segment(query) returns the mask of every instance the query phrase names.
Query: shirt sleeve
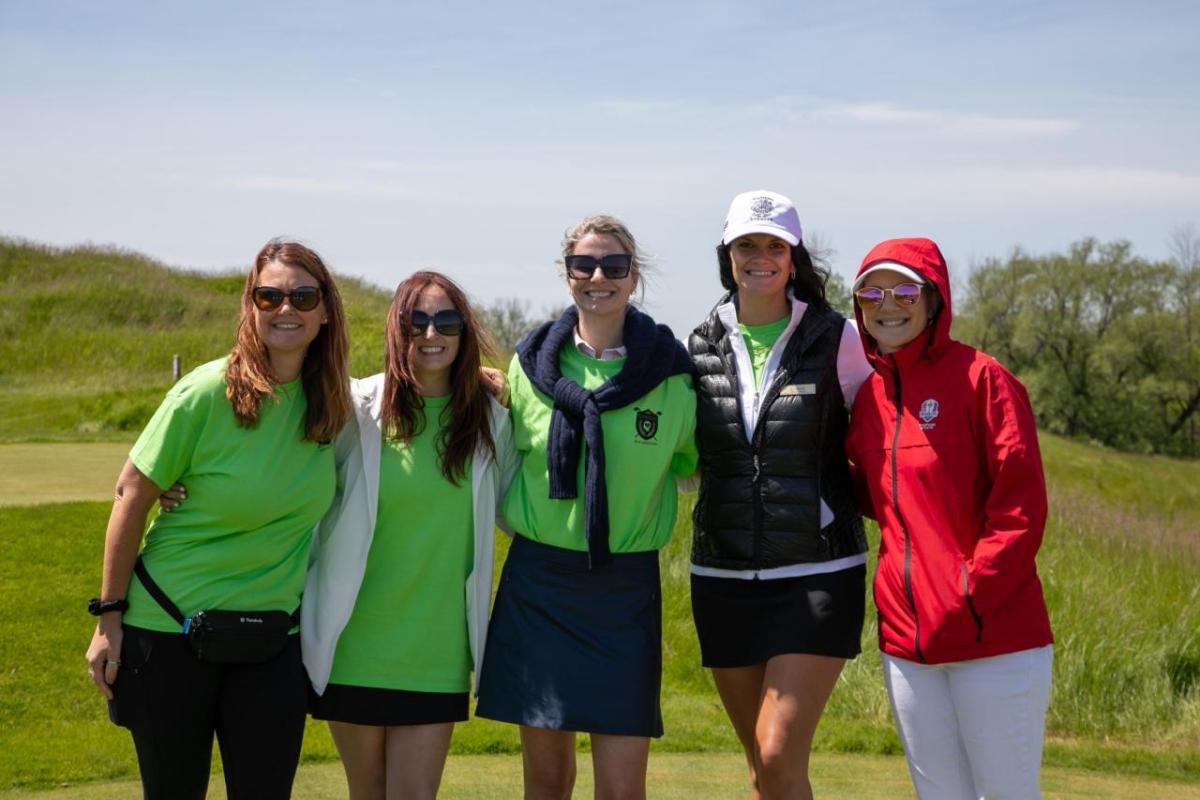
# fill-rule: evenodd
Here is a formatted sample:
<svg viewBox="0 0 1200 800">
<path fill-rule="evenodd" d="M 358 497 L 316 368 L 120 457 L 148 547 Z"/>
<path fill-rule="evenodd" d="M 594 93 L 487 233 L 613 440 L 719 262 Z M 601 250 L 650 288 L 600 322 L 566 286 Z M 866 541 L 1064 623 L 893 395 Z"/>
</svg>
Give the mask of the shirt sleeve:
<svg viewBox="0 0 1200 800">
<path fill-rule="evenodd" d="M 851 410 L 859 388 L 871 374 L 873 370 L 864 353 L 861 338 L 853 319 L 846 319 L 837 355 L 837 371 L 847 411 Z"/>
<path fill-rule="evenodd" d="M 528 404 L 533 390 L 519 360 L 519 355 L 514 354 L 510 362 L 507 372 L 507 377 L 510 395 L 509 402 L 509 409 L 514 452 L 518 453 L 522 451 L 516 429 L 521 424 L 521 415 Z M 518 465 L 520 460 L 518 456 Z"/>
<path fill-rule="evenodd" d="M 971 578 L 971 593 L 980 615 L 1001 604 L 1012 590 L 1035 573 L 1035 558 L 1042 541 L 1047 514 L 1046 490 L 1034 416 L 1025 390 L 1019 381 L 1000 365 L 994 363 L 982 370 L 976 394 L 979 405 L 978 433 L 986 474 L 990 484 L 984 506 L 984 527 L 974 549 L 969 571 Z"/>
<path fill-rule="evenodd" d="M 671 461 L 671 473 L 678 477 L 690 477 L 696 472 L 698 465 L 698 451 L 695 438 L 696 418 L 696 396 L 690 376 L 685 376 L 679 387 L 682 396 L 680 404 L 684 413 L 685 422 Z"/>
<path fill-rule="evenodd" d="M 181 383 L 170 390 L 130 451 L 129 460 L 139 471 L 164 491 L 174 484 L 186 471 L 191 464 L 192 456 L 202 428 L 203 398 L 194 385 Z"/>
</svg>

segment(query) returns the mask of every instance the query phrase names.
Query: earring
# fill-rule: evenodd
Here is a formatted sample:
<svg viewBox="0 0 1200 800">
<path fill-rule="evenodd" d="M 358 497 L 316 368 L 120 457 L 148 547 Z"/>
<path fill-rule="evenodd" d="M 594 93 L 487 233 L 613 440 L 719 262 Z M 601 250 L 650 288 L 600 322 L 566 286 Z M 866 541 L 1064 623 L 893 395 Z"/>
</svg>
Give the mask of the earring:
<svg viewBox="0 0 1200 800">
<path fill-rule="evenodd" d="M 793 268 L 790 273 L 790 277 L 792 281 L 795 281 L 796 277 L 796 272 L 794 268 Z"/>
</svg>

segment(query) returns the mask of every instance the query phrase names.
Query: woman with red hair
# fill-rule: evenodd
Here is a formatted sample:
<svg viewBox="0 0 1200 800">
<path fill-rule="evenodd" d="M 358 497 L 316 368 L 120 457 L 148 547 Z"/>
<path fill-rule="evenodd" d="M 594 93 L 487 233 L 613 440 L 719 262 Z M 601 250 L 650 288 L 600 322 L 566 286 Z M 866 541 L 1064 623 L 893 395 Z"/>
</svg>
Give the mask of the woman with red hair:
<svg viewBox="0 0 1200 800">
<path fill-rule="evenodd" d="M 352 383 L 353 416 L 336 443 L 339 495 L 319 528 L 305 593 L 301 627 L 304 659 L 314 689 L 309 705 L 314 718 L 327 720 L 344 764 L 352 800 L 389 797 L 432 798 L 437 793 L 455 721 L 467 720 L 471 672 L 479 673 L 488 622 L 497 498 L 501 498 L 515 468 L 508 412 L 491 397 L 481 378 L 481 354 L 491 354 L 491 342 L 460 287 L 436 272 L 418 272 L 398 286 L 387 317 L 385 372 Z"/>
<path fill-rule="evenodd" d="M 214 733 L 219 743 L 230 798 L 288 798 L 304 733 L 307 686 L 295 626 L 314 527 L 336 494 L 333 441 L 350 414 L 345 314 L 333 278 L 318 255 L 299 243 L 272 241 L 260 250 L 245 282 L 236 344 L 228 357 L 202 365 L 173 386 L 132 449 L 120 475 L 105 540 L 101 594 L 88 605 L 99 620 L 87 654 L 90 676 L 110 702 L 110 718 L 132 732 L 146 798 L 204 797 L 208 785 Z M 163 488 L 182 480 L 197 493 L 184 509 L 155 518 L 140 549 L 147 515 Z M 234 629 L 210 631 L 220 621 Z"/>
</svg>

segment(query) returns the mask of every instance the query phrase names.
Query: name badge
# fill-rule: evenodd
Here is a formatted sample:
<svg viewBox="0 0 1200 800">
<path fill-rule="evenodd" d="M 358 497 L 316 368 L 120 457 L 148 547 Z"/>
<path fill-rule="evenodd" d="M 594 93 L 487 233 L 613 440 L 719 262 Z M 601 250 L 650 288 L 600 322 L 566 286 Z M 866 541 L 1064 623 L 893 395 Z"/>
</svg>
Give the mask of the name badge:
<svg viewBox="0 0 1200 800">
<path fill-rule="evenodd" d="M 808 384 L 796 384 L 785 386 L 780 392 L 780 396 L 816 395 L 816 384 L 806 383 Z"/>
</svg>

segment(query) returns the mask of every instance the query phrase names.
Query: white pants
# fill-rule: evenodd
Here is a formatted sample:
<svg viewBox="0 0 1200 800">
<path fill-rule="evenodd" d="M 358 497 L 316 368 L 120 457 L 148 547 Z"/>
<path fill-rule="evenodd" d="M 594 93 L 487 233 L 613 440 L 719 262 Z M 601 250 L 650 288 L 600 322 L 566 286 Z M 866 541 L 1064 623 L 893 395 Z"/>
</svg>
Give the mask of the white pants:
<svg viewBox="0 0 1200 800">
<path fill-rule="evenodd" d="M 1047 646 L 998 656 L 936 665 L 926 665 L 882 654 L 884 679 L 916 792 L 921 800 L 1023 800 L 1040 797 L 1039 775 L 1052 669 L 1052 646 Z"/>
</svg>

